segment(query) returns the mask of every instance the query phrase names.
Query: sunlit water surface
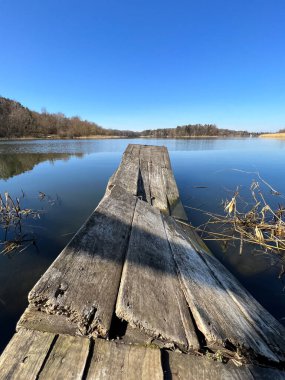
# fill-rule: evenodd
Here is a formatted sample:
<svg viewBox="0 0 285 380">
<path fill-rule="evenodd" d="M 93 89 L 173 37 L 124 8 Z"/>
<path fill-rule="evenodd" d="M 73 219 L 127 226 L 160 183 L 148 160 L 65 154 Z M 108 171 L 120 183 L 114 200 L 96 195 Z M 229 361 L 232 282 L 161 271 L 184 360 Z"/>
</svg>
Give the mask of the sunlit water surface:
<svg viewBox="0 0 285 380">
<path fill-rule="evenodd" d="M 43 211 L 39 220 L 27 219 L 24 227 L 28 234 L 35 236 L 37 247 L 33 246 L 21 253 L 0 256 L 0 351 L 5 346 L 12 335 L 17 321 L 27 305 L 27 296 L 29 291 L 97 205 L 103 195 L 109 178 L 119 164 L 122 153 L 129 143 L 164 145 L 168 148 L 174 173 L 184 205 L 198 208 L 213 212 L 222 212 L 221 201 L 232 196 L 236 188 L 240 186 L 241 195 L 247 199 L 251 182 L 258 177 L 254 174 L 242 172 L 257 172 L 278 191 L 285 194 L 285 177 L 284 173 L 285 149 L 285 140 L 248 139 L 149 140 L 137 140 L 115 139 L 113 140 L 100 140 L 4 141 L 0 142 L 0 191 L 2 195 L 7 191 L 14 197 L 20 197 L 22 206 Z M 281 266 L 280 260 L 275 256 L 257 253 L 250 247 L 239 256 L 238 249 L 231 248 L 225 254 L 218 243 L 207 243 L 215 254 L 256 298 L 278 319 L 285 325 L 285 296 L 283 279 L 278 278 Z M 186 210 L 190 221 L 195 225 L 199 225 L 205 219 L 200 213 L 187 207 Z M 276 205 L 285 199 L 271 197 L 269 189 L 265 187 L 264 194 Z M 38 196 L 40 191 L 45 193 L 46 197 L 42 200 Z"/>
</svg>

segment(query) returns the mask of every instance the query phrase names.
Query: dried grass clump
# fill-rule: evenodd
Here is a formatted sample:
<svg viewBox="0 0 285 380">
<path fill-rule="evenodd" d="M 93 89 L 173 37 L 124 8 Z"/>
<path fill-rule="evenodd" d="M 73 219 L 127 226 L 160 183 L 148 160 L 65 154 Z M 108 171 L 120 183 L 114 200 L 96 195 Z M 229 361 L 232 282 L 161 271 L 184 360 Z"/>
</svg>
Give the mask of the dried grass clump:
<svg viewBox="0 0 285 380">
<path fill-rule="evenodd" d="M 34 218 L 32 219 L 40 218 L 40 212 L 29 209 L 21 208 L 20 199 L 16 198 L 15 200 L 10 196 L 8 192 L 4 192 L 4 198 L 0 193 L 0 226 L 4 231 L 4 239 L 0 241 L 0 245 L 3 247 L 0 253 L 6 254 L 12 252 L 17 251 L 21 252 L 29 247 L 30 245 L 35 243 L 35 240 L 27 235 L 22 233 L 22 225 L 23 219 L 30 217 Z M 13 238 L 9 238 L 11 230 L 13 232 L 12 234 Z"/>
<path fill-rule="evenodd" d="M 30 216 L 34 218 L 39 218 L 40 216 L 39 212 L 29 209 L 21 209 L 20 199 L 18 198 L 14 201 L 7 191 L 4 194 L 4 200 L 0 193 L 0 223 L 2 227 L 6 228 L 12 225 L 16 225 L 22 218 Z"/>
<path fill-rule="evenodd" d="M 202 233 L 202 237 L 206 240 L 214 240 L 226 242 L 234 241 L 238 241 L 240 245 L 240 253 L 242 253 L 244 243 L 248 243 L 258 245 L 266 252 L 285 253 L 285 207 L 279 204 L 278 210 L 273 210 L 266 201 L 262 193 L 259 182 L 253 181 L 250 188 L 251 194 L 253 201 L 251 205 L 247 204 L 246 211 L 242 211 L 244 203 L 240 196 L 238 188 L 232 198 L 223 202 L 224 215 L 207 212 L 200 210 L 209 217 L 208 221 L 196 229 Z M 282 196 L 277 192 L 268 184 L 263 180 L 261 181 L 270 187 L 272 196 Z"/>
</svg>

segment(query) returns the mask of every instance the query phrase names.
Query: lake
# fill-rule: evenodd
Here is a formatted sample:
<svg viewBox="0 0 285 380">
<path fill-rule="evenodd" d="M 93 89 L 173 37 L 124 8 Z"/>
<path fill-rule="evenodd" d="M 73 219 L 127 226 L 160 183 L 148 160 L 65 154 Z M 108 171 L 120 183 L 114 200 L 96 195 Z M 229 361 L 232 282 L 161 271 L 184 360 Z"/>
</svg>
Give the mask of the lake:
<svg viewBox="0 0 285 380">
<path fill-rule="evenodd" d="M 242 197 L 249 201 L 250 193 L 249 189 L 253 179 L 258 180 L 256 171 L 280 193 L 285 194 L 285 177 L 284 173 L 285 149 L 285 140 L 253 139 L 213 139 L 169 140 L 155 139 L 57 140 L 0 141 L 0 193 L 9 192 L 12 198 L 19 197 L 22 207 L 39 210 L 40 219 L 27 218 L 23 225 L 23 232 L 28 240 L 33 238 L 37 244 L 28 246 L 26 250 L 0 256 L 0 352 L 14 333 L 16 323 L 27 305 L 28 292 L 95 208 L 103 195 L 109 178 L 118 166 L 123 152 L 129 143 L 164 145 L 168 148 L 174 173 L 183 203 L 191 223 L 196 226 L 205 221 L 205 216 L 191 207 L 219 213 L 223 213 L 222 200 L 231 199 L 238 185 Z M 246 247 L 241 255 L 238 248 L 230 247 L 225 253 L 218 242 L 209 242 L 208 245 L 214 253 L 254 296 L 267 309 L 282 323 L 285 324 L 285 278 L 279 275 L 284 258 L 276 255 L 261 253 L 255 250 L 253 246 Z M 265 198 L 275 207 L 285 201 L 281 196 L 272 196 L 268 187 L 262 185 Z M 1 241 L 5 232 L 1 229 Z"/>
</svg>

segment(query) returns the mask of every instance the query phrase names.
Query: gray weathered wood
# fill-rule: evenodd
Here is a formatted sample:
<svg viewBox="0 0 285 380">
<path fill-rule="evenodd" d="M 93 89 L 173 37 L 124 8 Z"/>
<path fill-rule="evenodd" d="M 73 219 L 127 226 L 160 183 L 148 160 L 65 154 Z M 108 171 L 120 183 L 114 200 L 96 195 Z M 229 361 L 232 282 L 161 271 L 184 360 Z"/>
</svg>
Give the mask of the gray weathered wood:
<svg viewBox="0 0 285 380">
<path fill-rule="evenodd" d="M 77 324 L 67 319 L 65 315 L 51 314 L 46 313 L 45 311 L 41 311 L 31 305 L 29 305 L 27 309 L 26 309 L 18 322 L 16 328 L 18 332 L 22 328 L 35 330 L 57 334 L 81 335 L 79 330 Z"/>
<path fill-rule="evenodd" d="M 146 203 L 138 200 L 135 211 L 129 245 L 123 270 L 116 308 L 116 314 L 121 318 L 129 322 L 131 326 L 143 329 L 149 335 L 171 345 L 176 344 L 186 349 L 190 348 L 197 349 L 199 345 L 186 302 L 180 288 L 172 255 L 166 236 L 160 212 Z"/>
<path fill-rule="evenodd" d="M 208 358 L 169 352 L 168 355 L 168 362 L 169 371 L 165 375 L 165 379 L 180 380 L 249 380 L 253 380 L 254 378 L 248 368 L 244 366 L 238 367 L 231 362 L 224 364 Z"/>
<path fill-rule="evenodd" d="M 124 154 L 120 165 L 118 169 L 111 178 L 108 183 L 107 192 L 116 184 L 126 189 L 126 191 L 139 195 L 141 198 L 166 213 L 168 213 L 180 219 L 188 220 L 182 205 L 177 187 L 173 174 L 167 149 L 165 147 L 149 146 L 144 146 L 129 144 Z"/>
<path fill-rule="evenodd" d="M 228 294 L 238 306 L 246 319 L 251 323 L 254 328 L 267 343 L 270 348 L 280 357 L 280 360 L 284 360 L 285 350 L 285 329 L 269 312 L 260 305 L 257 301 L 239 282 L 213 255 L 199 236 L 193 231 L 191 226 L 183 223 L 179 223 L 185 232 L 184 236 L 200 255 L 201 257 L 206 263 L 213 274 L 226 289 Z"/>
<path fill-rule="evenodd" d="M 216 258 L 207 254 L 200 255 L 208 266 L 213 274 L 217 279 L 227 290 L 227 297 L 231 297 L 238 307 L 246 320 L 250 323 L 260 336 L 260 338 L 267 342 L 268 346 L 280 357 L 280 360 L 285 360 L 285 328 L 269 313 L 257 302 L 254 298 L 238 281 Z"/>
<path fill-rule="evenodd" d="M 189 222 L 185 221 L 177 220 L 176 218 L 176 221 L 180 226 L 183 230 L 188 241 L 190 239 L 191 244 L 197 252 L 199 252 L 202 254 L 206 253 L 212 256 L 214 255 L 212 253 L 209 249 L 205 243 L 198 234 L 195 230 L 194 228 Z"/>
<path fill-rule="evenodd" d="M 154 164 L 149 162 L 148 166 L 149 174 L 149 181 L 151 200 L 151 204 L 163 212 L 169 214 L 169 209 L 167 199 L 165 186 L 163 178 L 162 169 L 163 168 L 159 165 Z"/>
<path fill-rule="evenodd" d="M 84 370 L 89 350 L 89 339 L 81 337 L 76 337 L 60 335 L 56 341 L 51 351 L 45 364 L 38 377 L 39 380 L 45 380 L 49 379 L 58 380 L 81 380 Z"/>
<path fill-rule="evenodd" d="M 121 187 L 133 195 L 137 195 L 137 189 L 139 174 L 140 150 L 140 145 L 132 145 L 130 144 L 127 149 L 123 155 L 121 163 L 119 167 L 112 178 L 108 185 L 109 190 L 112 186 L 117 185 Z"/>
<path fill-rule="evenodd" d="M 147 345 L 151 345 L 153 340 L 153 337 L 148 335 L 142 330 L 138 328 L 134 328 L 129 325 L 128 323 L 125 333 L 121 339 L 122 342 L 126 344 L 136 344 Z"/>
<path fill-rule="evenodd" d="M 169 213 L 172 216 L 183 220 L 187 220 L 187 217 L 184 209 L 180 199 L 179 193 L 173 173 L 171 169 L 172 168 L 162 168 L 162 173 L 167 200 L 168 201 Z"/>
<path fill-rule="evenodd" d="M 181 203 L 177 186 L 173 174 L 167 149 L 165 147 L 147 146 L 143 146 L 140 150 L 140 171 L 146 191 L 146 200 L 151 204 L 163 211 L 168 213 L 175 217 L 185 220 L 188 220 L 184 209 Z M 151 197 L 151 202 L 149 199 Z"/>
<path fill-rule="evenodd" d="M 55 334 L 44 333 L 22 329 L 17 333 L 15 334 L 2 354 L 0 358 L 0 380 L 35 380 L 47 355 L 52 343 L 55 338 Z"/>
<path fill-rule="evenodd" d="M 172 170 L 171 163 L 168 150 L 167 147 L 164 146 L 160 148 L 163 148 L 163 160 L 164 164 L 163 167 Z"/>
<path fill-rule="evenodd" d="M 140 171 L 146 192 L 146 200 L 153 205 L 163 211 L 168 213 L 168 206 L 165 188 L 165 184 L 163 180 L 162 169 L 165 165 L 165 155 L 168 153 L 165 147 L 148 146 L 144 146 L 140 148 Z"/>
<path fill-rule="evenodd" d="M 218 344 L 222 347 L 226 341 L 230 341 L 234 345 L 243 349 L 253 349 L 255 353 L 278 362 L 278 357 L 274 354 L 270 348 L 245 317 L 238 306 L 229 295 L 226 288 L 214 277 L 212 272 L 192 246 L 185 238 L 182 228 L 171 218 L 165 216 L 164 220 L 167 234 L 177 267 L 182 288 L 194 318 L 199 329 L 204 335 L 209 347 Z"/>
<path fill-rule="evenodd" d="M 157 165 L 161 167 L 165 167 L 166 164 L 168 164 L 166 156 L 168 155 L 167 148 L 163 146 L 155 146 L 147 145 L 141 146 L 140 144 L 140 157 L 141 161 L 143 161 Z"/>
<path fill-rule="evenodd" d="M 142 200 L 144 200 L 150 204 L 151 204 L 151 200 L 150 185 L 149 177 L 148 162 L 144 161 L 140 161 L 139 179 L 138 186 L 138 194 Z"/>
<path fill-rule="evenodd" d="M 163 374 L 161 366 L 160 350 L 140 346 L 128 345 L 100 340 L 96 338 L 95 343 L 94 352 L 87 375 L 87 380 L 145 380 L 149 379 L 154 380 L 163 380 Z"/>
<path fill-rule="evenodd" d="M 142 161 L 147 163 L 151 162 L 152 152 L 152 151 L 154 147 L 149 145 L 143 145 L 145 146 L 141 146 L 140 153 L 140 162 L 142 162 Z"/>
<path fill-rule="evenodd" d="M 109 196 L 103 198 L 96 210 L 31 291 L 29 295 L 29 302 L 50 314 L 63 314 L 78 324 L 78 327 L 82 334 L 90 334 L 106 336 L 109 330 L 113 314 L 121 276 L 122 267 L 127 247 L 136 200 L 137 199 L 116 185 Z"/>
</svg>

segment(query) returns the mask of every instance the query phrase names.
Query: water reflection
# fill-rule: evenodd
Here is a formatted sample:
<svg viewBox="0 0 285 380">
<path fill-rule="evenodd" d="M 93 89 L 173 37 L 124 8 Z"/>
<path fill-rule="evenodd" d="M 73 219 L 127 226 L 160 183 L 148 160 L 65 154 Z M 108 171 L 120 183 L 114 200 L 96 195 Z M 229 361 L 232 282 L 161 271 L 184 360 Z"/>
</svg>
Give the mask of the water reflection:
<svg viewBox="0 0 285 380">
<path fill-rule="evenodd" d="M 48 162 L 53 163 L 57 160 L 63 160 L 67 161 L 72 156 L 81 158 L 85 155 L 82 153 L 69 154 L 65 153 L 20 153 L 18 154 L 12 153 L 8 154 L 0 154 L 0 178 L 6 180 L 12 177 L 23 173 L 31 170 L 37 165 L 45 161 L 50 161 Z"/>
<path fill-rule="evenodd" d="M 157 145 L 161 146 L 162 145 L 167 146 L 169 151 L 197 151 L 224 150 L 226 146 L 227 149 L 234 150 L 243 148 L 246 149 L 250 146 L 254 146 L 255 139 L 241 139 L 237 138 L 233 139 L 220 139 L 216 138 L 194 139 L 179 139 L 175 140 L 165 139 L 140 139 L 122 139 L 78 140 L 38 140 L 16 141 L 0 141 L 0 154 L 41 153 L 64 153 L 70 154 L 81 153 L 88 154 L 104 152 L 123 152 L 129 143 L 138 144 Z M 265 146 L 267 145 L 267 141 L 261 140 L 259 138 L 259 144 Z"/>
</svg>

